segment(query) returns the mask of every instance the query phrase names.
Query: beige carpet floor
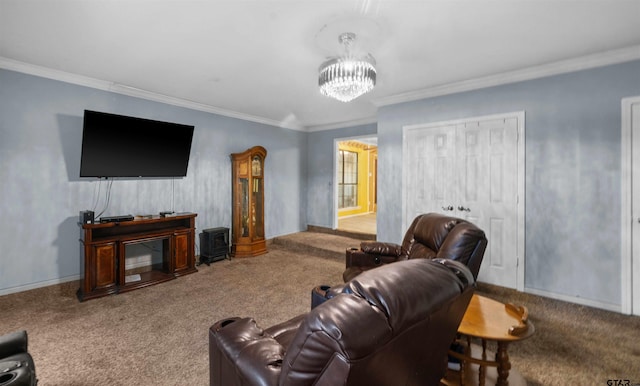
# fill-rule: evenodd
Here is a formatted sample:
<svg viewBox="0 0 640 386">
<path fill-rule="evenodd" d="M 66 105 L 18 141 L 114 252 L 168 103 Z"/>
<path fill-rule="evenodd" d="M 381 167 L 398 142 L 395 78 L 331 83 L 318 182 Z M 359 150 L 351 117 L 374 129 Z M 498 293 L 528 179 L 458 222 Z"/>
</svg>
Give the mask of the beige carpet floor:
<svg viewBox="0 0 640 386">
<path fill-rule="evenodd" d="M 340 283 L 344 262 L 338 255 L 345 245 L 358 246 L 360 241 L 331 235 L 308 235 L 304 238 L 334 247 L 336 255 L 319 256 L 312 252 L 305 253 L 286 244 L 271 244 L 269 253 L 258 257 L 228 260 L 198 267 L 198 272 L 172 281 L 130 292 L 79 303 L 75 295 L 78 283 L 68 283 L 0 297 L 0 334 L 26 328 L 29 335 L 29 347 L 35 361 L 40 385 L 208 385 L 208 327 L 216 321 L 230 316 L 253 316 L 264 328 L 309 310 L 311 288 L 319 284 Z M 512 365 L 524 375 L 530 385 L 607 385 L 608 379 L 629 379 L 632 385 L 640 382 L 640 319 L 490 287 L 480 287 L 483 293 L 496 299 L 513 301 L 528 306 L 537 331 L 531 339 L 510 347 Z"/>
</svg>

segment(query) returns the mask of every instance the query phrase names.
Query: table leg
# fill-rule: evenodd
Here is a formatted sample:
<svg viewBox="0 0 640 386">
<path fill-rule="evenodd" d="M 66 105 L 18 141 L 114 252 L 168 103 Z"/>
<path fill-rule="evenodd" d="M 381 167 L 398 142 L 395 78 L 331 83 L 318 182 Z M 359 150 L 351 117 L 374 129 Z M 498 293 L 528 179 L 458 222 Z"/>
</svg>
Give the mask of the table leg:
<svg viewBox="0 0 640 386">
<path fill-rule="evenodd" d="M 479 364 L 478 374 L 479 380 L 479 386 L 485 386 L 486 378 L 486 366 L 482 364 Z M 482 354 L 481 359 L 484 361 L 488 360 L 487 359 L 487 353 L 486 351 L 487 347 L 487 343 L 485 339 L 481 339 L 482 347 Z"/>
<path fill-rule="evenodd" d="M 461 366 L 460 371 L 460 386 L 464 386 L 465 384 L 466 372 L 466 366 L 470 366 L 470 363 L 468 363 L 464 360 L 461 360 L 460 363 Z M 471 339 L 468 335 L 466 339 L 467 342 L 464 351 L 464 355 L 468 358 L 472 357 L 471 356 Z"/>
<path fill-rule="evenodd" d="M 508 379 L 509 371 L 511 367 L 507 350 L 508 343 L 499 341 L 497 347 L 496 357 L 498 377 L 496 385 L 499 386 L 508 386 Z"/>
</svg>

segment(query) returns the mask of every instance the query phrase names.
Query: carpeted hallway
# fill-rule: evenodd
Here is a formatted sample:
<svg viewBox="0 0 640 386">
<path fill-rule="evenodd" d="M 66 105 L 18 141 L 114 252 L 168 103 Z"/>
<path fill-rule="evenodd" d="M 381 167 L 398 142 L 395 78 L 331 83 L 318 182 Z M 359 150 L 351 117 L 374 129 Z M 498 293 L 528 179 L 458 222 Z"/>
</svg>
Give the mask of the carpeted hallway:
<svg viewBox="0 0 640 386">
<path fill-rule="evenodd" d="M 198 272 L 169 282 L 118 295 L 96 299 L 81 303 L 75 297 L 77 282 L 69 283 L 0 297 L 0 334 L 20 329 L 28 330 L 30 351 L 34 357 L 40 385 L 208 385 L 208 327 L 217 320 L 232 316 L 253 316 L 264 328 L 309 310 L 310 289 L 319 284 L 340 284 L 345 248 L 359 245 L 360 241 L 343 236 L 310 232 L 302 232 L 275 239 L 269 246 L 269 253 L 258 257 L 226 260 L 198 267 Z M 480 292 L 495 299 L 527 305 L 537 333 L 530 339 L 512 346 L 509 351 L 513 367 L 522 373 L 530 385 L 606 385 L 608 379 L 629 379 L 631 386 L 640 382 L 640 318 L 628 316 L 481 285 Z"/>
</svg>

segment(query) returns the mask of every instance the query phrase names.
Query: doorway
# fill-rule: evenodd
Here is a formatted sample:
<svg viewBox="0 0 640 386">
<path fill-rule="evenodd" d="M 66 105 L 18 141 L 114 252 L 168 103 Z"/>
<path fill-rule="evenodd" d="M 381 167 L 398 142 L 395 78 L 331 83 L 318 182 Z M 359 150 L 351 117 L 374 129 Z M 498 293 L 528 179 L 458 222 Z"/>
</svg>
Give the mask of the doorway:
<svg viewBox="0 0 640 386">
<path fill-rule="evenodd" d="M 485 231 L 489 242 L 478 277 L 480 281 L 523 291 L 524 284 L 524 112 L 511 113 L 404 127 L 403 138 L 403 230 L 418 214 L 433 212 L 466 219 Z"/>
<path fill-rule="evenodd" d="M 377 231 L 376 225 L 377 215 L 377 137 L 359 137 L 336 139 L 334 150 L 335 154 L 334 181 L 335 192 L 334 197 L 334 229 L 347 232 L 375 235 Z"/>
<path fill-rule="evenodd" d="M 621 281 L 622 285 L 621 292 L 621 313 L 640 315 L 640 171 L 640 96 L 622 99 L 622 114 L 621 155 L 622 163 L 621 167 L 622 179 L 622 211 L 621 216 L 622 226 Z"/>
</svg>

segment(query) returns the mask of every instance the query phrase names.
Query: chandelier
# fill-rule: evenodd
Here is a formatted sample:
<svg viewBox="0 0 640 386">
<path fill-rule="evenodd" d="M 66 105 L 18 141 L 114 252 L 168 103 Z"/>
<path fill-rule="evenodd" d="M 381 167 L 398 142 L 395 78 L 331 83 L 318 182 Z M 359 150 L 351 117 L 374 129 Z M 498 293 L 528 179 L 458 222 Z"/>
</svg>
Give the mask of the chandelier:
<svg viewBox="0 0 640 386">
<path fill-rule="evenodd" d="M 339 41 L 345 48 L 345 55 L 341 57 L 333 58 L 325 62 L 320 66 L 318 82 L 321 94 L 338 100 L 344 102 L 348 102 L 372 90 L 376 83 L 376 76 L 375 61 L 373 57 L 368 54 L 362 57 L 357 57 L 352 54 L 351 48 L 356 36 L 354 33 L 344 33 L 339 36 Z"/>
</svg>

